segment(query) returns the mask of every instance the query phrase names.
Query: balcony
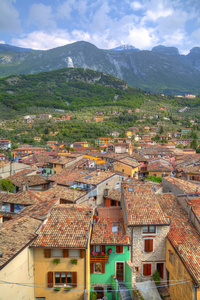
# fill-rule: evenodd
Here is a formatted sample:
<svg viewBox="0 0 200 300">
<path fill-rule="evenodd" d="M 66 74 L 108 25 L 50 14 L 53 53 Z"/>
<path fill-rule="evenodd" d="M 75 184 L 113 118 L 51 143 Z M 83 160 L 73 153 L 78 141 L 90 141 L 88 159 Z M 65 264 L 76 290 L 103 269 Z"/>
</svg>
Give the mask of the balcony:
<svg viewBox="0 0 200 300">
<path fill-rule="evenodd" d="M 108 261 L 109 255 L 105 254 L 106 255 L 102 255 L 99 253 L 95 254 L 97 255 L 92 255 L 91 253 L 90 258 L 90 263 L 102 262 L 103 263 L 108 263 Z"/>
</svg>

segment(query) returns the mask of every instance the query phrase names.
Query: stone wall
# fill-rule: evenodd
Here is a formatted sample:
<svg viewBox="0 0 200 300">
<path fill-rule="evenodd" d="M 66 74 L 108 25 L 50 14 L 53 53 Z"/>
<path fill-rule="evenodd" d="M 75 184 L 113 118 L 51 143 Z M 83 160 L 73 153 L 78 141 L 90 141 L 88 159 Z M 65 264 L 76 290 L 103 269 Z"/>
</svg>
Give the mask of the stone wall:
<svg viewBox="0 0 200 300">
<path fill-rule="evenodd" d="M 164 279 L 166 278 L 165 269 L 166 244 L 166 237 L 169 230 L 169 226 L 156 226 L 156 234 L 142 234 L 142 227 L 133 227 L 132 252 L 132 265 L 133 277 L 137 282 L 151 280 L 152 276 L 155 271 L 157 267 L 157 263 L 164 263 Z M 153 239 L 153 252 L 145 252 L 144 247 L 145 239 Z M 151 264 L 151 276 L 143 276 L 143 264 L 147 264 L 145 263 Z"/>
</svg>

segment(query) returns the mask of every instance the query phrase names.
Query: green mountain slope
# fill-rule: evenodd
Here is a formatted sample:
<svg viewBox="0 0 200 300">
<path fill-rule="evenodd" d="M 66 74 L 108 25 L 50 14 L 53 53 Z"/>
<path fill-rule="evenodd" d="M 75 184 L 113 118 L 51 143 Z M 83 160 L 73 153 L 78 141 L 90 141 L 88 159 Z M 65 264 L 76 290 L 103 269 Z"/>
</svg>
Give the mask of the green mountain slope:
<svg viewBox="0 0 200 300">
<path fill-rule="evenodd" d="M 13 48 L 8 51 L 0 51 L 0 77 L 12 74 L 33 74 L 45 71 L 55 70 L 67 67 L 72 67 L 96 70 L 114 76 L 127 82 L 130 86 L 148 91 L 169 94 L 180 94 L 191 93 L 200 94 L 200 63 L 200 48 L 196 47 L 186 56 L 179 54 L 176 48 L 160 46 L 152 49 L 152 51 L 126 51 L 106 50 L 99 49 L 95 46 L 87 42 L 78 42 L 46 51 L 24 51 L 18 52 Z"/>
<path fill-rule="evenodd" d="M 129 87 L 126 82 L 106 74 L 88 69 L 86 70 L 78 68 L 67 68 L 58 70 L 29 75 L 13 75 L 6 77 L 0 79 L 0 107 L 5 111 L 7 107 L 7 112 L 14 114 L 18 112 L 23 113 L 31 110 L 31 107 L 40 107 L 47 110 L 56 108 L 68 110 L 78 110 L 85 107 L 100 106 L 98 107 L 107 106 L 140 107 L 146 100 L 150 99 L 160 103 L 168 103 L 175 107 L 187 106 L 196 107 L 200 105 L 200 98 L 193 99 L 192 101 L 185 98 L 164 97 L 158 94 L 154 95 L 149 93 L 145 93 L 139 90 Z"/>
</svg>

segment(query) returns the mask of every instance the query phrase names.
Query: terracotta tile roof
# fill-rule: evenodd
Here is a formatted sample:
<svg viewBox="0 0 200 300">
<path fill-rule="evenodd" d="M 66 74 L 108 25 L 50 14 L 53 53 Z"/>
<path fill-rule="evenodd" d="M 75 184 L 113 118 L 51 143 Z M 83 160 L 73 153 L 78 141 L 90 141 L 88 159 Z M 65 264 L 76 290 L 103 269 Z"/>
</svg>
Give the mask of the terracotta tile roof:
<svg viewBox="0 0 200 300">
<path fill-rule="evenodd" d="M 58 164 L 65 165 L 73 161 L 74 160 L 76 159 L 74 158 L 65 157 L 59 156 L 61 157 L 58 157 L 54 159 L 49 159 L 51 160 L 47 161 L 53 164 Z"/>
<path fill-rule="evenodd" d="M 140 165 L 137 161 L 130 157 L 126 157 L 124 158 L 123 158 L 119 160 L 118 161 L 122 163 L 130 166 L 134 168 L 138 167 Z M 117 162 L 116 163 L 117 165 Z"/>
<path fill-rule="evenodd" d="M 168 224 L 164 214 L 150 186 L 141 184 L 137 184 L 132 186 L 127 186 L 123 188 L 124 194 L 126 213 L 128 221 L 128 225 L 132 226 L 153 225 L 166 225 Z M 129 190 L 132 189 L 133 191 Z"/>
<path fill-rule="evenodd" d="M 96 222 L 93 223 L 93 227 L 91 240 L 91 244 L 110 245 L 118 245 L 116 244 L 125 245 L 130 245 L 130 239 L 128 235 L 126 235 L 125 228 L 123 220 L 122 211 L 120 207 L 114 207 L 110 208 L 97 208 L 98 215 L 96 217 L 95 215 Z M 118 231 L 116 232 L 112 232 L 112 228 L 113 226 L 117 226 Z"/>
<path fill-rule="evenodd" d="M 182 170 L 185 172 L 183 173 L 189 174 L 187 173 L 191 174 L 200 175 L 200 162 L 198 165 L 194 164 L 187 166 L 184 168 L 183 166 Z"/>
<path fill-rule="evenodd" d="M 16 220 L 12 220 L 2 223 L 4 224 L 0 224 L 0 253 L 4 255 L 0 258 L 0 269 L 4 267 L 4 265 L 14 258 L 16 254 L 17 254 L 36 237 L 35 231 L 38 229 L 42 222 L 38 220 L 32 218 L 28 216 L 23 216 L 25 217 L 14 219 Z"/>
<path fill-rule="evenodd" d="M 188 221 L 188 216 L 180 206 L 177 201 L 174 195 L 170 193 L 164 194 L 157 195 L 158 201 L 160 202 L 161 206 L 165 213 L 169 216 L 170 220 L 170 230 L 168 234 L 168 238 L 171 243 L 176 250 L 179 256 L 190 273 L 196 282 L 196 283 L 200 284 L 200 238 L 199 234 L 192 224 L 192 223 Z M 181 242 L 180 251 L 178 248 L 178 243 Z"/>
<path fill-rule="evenodd" d="M 192 202 L 192 208 L 197 217 L 200 223 L 200 197 L 195 198 L 191 197 L 188 197 L 188 200 L 191 204 Z"/>
<path fill-rule="evenodd" d="M 16 174 L 7 178 L 8 179 L 16 186 L 20 188 L 23 181 L 26 185 L 27 186 L 32 187 L 30 186 L 42 185 L 48 183 L 48 182 L 45 178 L 40 175 L 36 175 L 24 176 L 25 175 L 19 176 L 15 176 Z M 29 171 L 30 173 L 30 170 Z"/>
<path fill-rule="evenodd" d="M 184 193 L 189 194 L 198 193 L 199 187 L 199 185 L 193 183 L 180 179 L 172 177 L 168 177 L 170 176 L 164 178 L 164 179 L 175 186 L 183 191 Z"/>
<path fill-rule="evenodd" d="M 68 168 L 67 169 L 62 171 L 59 173 L 52 175 L 48 180 L 57 182 L 57 184 L 61 185 L 70 186 L 74 183 L 73 182 L 77 180 L 84 174 L 84 176 L 90 175 L 88 174 L 91 173 L 87 170 L 84 170 L 80 169 L 72 170 Z"/>
<path fill-rule="evenodd" d="M 89 229 L 90 224 L 91 220 L 91 213 L 92 209 L 87 206 L 75 206 L 65 204 L 63 205 L 59 205 L 53 208 L 50 216 L 47 221 L 43 226 L 38 235 L 37 239 L 33 242 L 32 247 L 52 248 L 86 248 L 88 239 Z"/>
<path fill-rule="evenodd" d="M 44 200 L 46 200 L 52 197 L 56 197 L 62 199 L 60 200 L 64 200 L 74 202 L 81 197 L 86 194 L 86 192 L 80 191 L 63 186 L 59 186 L 59 185 L 57 186 L 49 189 L 45 191 L 31 191 L 32 193 Z"/>
<path fill-rule="evenodd" d="M 113 200 L 120 201 L 121 201 L 121 190 L 117 190 L 113 189 L 108 191 L 108 195 L 106 196 L 103 197 Z"/>
<path fill-rule="evenodd" d="M 19 192 L 15 194 L 10 194 L 6 197 L 3 198 L 3 202 L 6 203 L 11 203 L 23 205 L 30 205 L 37 204 L 41 201 L 43 201 L 40 198 L 29 190 L 30 191 L 20 192 Z"/>
<path fill-rule="evenodd" d="M 169 166 L 166 165 L 160 162 L 156 162 L 148 164 L 147 169 L 149 171 L 159 171 L 163 172 L 167 171 L 170 172 L 168 171 L 173 171 L 173 167 Z"/>
<path fill-rule="evenodd" d="M 78 179 L 75 181 L 88 184 L 97 185 L 103 181 L 115 175 L 115 173 L 113 172 L 105 171 L 107 172 L 103 171 L 100 171 L 98 176 L 97 174 L 98 172 L 96 171 L 94 171 L 89 174 L 82 176 Z"/>
</svg>

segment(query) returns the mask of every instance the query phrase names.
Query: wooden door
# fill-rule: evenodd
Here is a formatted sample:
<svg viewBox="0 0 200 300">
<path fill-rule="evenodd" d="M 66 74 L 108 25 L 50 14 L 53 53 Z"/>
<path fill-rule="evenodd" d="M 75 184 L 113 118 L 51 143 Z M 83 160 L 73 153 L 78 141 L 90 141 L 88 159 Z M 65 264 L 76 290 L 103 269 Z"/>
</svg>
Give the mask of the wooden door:
<svg viewBox="0 0 200 300">
<path fill-rule="evenodd" d="M 104 289 L 101 287 L 95 287 L 94 290 L 95 291 L 97 292 L 97 298 L 95 299 L 102 299 L 104 296 Z"/>
<path fill-rule="evenodd" d="M 164 273 L 164 263 L 157 263 L 157 269 L 159 273 L 161 278 L 163 279 Z"/>
<path fill-rule="evenodd" d="M 117 262 L 116 265 L 116 276 L 117 280 L 122 281 L 124 280 L 124 263 L 122 262 Z"/>
</svg>

